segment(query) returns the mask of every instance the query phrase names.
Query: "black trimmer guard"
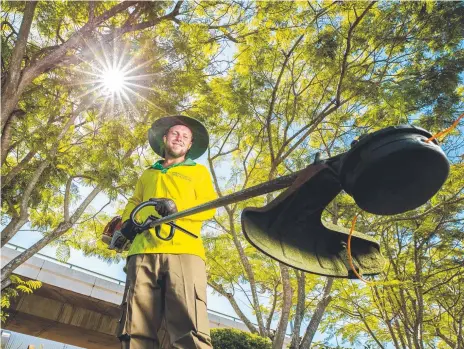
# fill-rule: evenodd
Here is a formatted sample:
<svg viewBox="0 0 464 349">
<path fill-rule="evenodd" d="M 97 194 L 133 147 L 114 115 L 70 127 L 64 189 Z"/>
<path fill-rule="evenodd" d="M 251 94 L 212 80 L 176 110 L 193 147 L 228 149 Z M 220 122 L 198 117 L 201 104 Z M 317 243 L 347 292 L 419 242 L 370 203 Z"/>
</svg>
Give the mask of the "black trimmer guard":
<svg viewBox="0 0 464 349">
<path fill-rule="evenodd" d="M 329 276 L 351 278 L 356 277 L 349 266 L 346 248 L 349 230 L 320 220 L 324 209 L 336 196 L 343 189 L 354 198 L 356 202 L 362 209 L 375 214 L 389 215 L 404 212 L 418 207 L 423 204 L 437 192 L 447 178 L 449 171 L 449 164 L 443 152 L 436 142 L 425 142 L 432 135 L 423 129 L 407 126 L 387 128 L 363 137 L 346 153 L 307 167 L 289 188 L 263 208 L 246 208 L 242 214 L 242 226 L 245 236 L 252 245 L 269 256 L 285 264 L 307 272 Z M 357 232 L 353 232 L 351 247 L 352 260 L 359 273 L 365 275 L 375 275 L 382 271 L 384 264 L 379 243 L 370 236 Z"/>
<path fill-rule="evenodd" d="M 246 208 L 242 214 L 242 225 L 245 235 L 250 243 L 265 254 L 285 264 L 307 272 L 323 275 L 338 277 L 355 277 L 348 263 L 346 246 L 349 230 L 321 221 L 321 214 L 325 207 L 341 190 L 341 186 L 335 173 L 330 167 L 324 164 L 310 166 L 300 175 L 292 186 L 263 208 Z M 364 234 L 354 232 L 352 239 L 352 256 L 355 264 L 363 274 L 376 274 L 381 272 L 384 264 L 384 260 L 380 252 L 380 246 L 374 239 Z"/>
</svg>

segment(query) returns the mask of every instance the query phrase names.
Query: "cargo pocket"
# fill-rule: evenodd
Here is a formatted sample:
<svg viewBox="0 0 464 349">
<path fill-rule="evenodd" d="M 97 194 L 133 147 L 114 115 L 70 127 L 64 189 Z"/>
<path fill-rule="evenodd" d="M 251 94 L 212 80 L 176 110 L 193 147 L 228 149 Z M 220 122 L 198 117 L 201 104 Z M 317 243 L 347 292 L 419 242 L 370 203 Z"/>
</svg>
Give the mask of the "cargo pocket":
<svg viewBox="0 0 464 349">
<path fill-rule="evenodd" d="M 127 267 L 127 274 L 126 285 L 123 297 L 123 301 L 120 307 L 120 315 L 119 320 L 117 326 L 117 337 L 131 335 L 130 314 L 130 309 L 134 292 L 135 284 L 137 276 L 138 271 L 142 263 L 143 259 L 137 255 L 129 257 L 126 265 Z"/>
<path fill-rule="evenodd" d="M 128 307 L 127 303 L 127 299 L 121 304 L 120 309 L 121 307 L 120 314 L 121 314 L 118 322 L 117 329 L 117 336 L 118 338 L 125 335 L 130 335 L 127 330 L 126 326 L 127 320 L 127 307 Z"/>
<path fill-rule="evenodd" d="M 210 335 L 209 322 L 206 303 L 206 285 L 201 285 L 195 284 L 195 292 L 196 322 L 197 331 L 204 334 L 208 336 Z"/>
</svg>

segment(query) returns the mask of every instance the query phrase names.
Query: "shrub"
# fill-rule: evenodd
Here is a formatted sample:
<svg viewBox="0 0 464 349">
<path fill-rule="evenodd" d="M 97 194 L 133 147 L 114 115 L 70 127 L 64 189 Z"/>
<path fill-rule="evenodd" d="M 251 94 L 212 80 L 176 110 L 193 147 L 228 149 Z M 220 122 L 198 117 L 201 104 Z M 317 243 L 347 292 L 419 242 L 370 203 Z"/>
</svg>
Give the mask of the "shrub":
<svg viewBox="0 0 464 349">
<path fill-rule="evenodd" d="M 272 345 L 270 339 L 261 337 L 258 335 L 243 331 L 234 329 L 224 328 L 216 328 L 211 330 L 211 336 L 212 342 L 214 349 L 271 349 Z"/>
</svg>

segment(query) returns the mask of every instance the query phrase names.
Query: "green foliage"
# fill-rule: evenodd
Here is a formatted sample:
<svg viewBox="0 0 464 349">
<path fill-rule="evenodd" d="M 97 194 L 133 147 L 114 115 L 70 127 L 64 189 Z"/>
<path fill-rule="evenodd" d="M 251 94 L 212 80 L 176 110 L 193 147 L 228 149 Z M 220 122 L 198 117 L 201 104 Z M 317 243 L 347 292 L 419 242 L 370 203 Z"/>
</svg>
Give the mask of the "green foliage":
<svg viewBox="0 0 464 349">
<path fill-rule="evenodd" d="M 46 236 L 53 233 L 65 219 L 65 209 L 69 207 L 69 216 L 83 201 L 92 189 L 98 185 L 114 205 L 130 194 L 141 171 L 156 160 L 154 154 L 147 149 L 146 132 L 152 122 L 163 115 L 175 114 L 183 102 L 196 92 L 194 86 L 204 80 L 203 72 L 218 49 L 218 45 L 205 24 L 183 22 L 167 19 L 145 31 L 128 32 L 114 43 L 105 42 L 108 37 L 107 29 L 136 23 L 129 19 L 131 12 L 141 24 L 152 21 L 172 11 L 174 2 L 134 2 L 130 9 L 113 15 L 92 33 L 86 32 L 77 48 L 70 48 L 66 55 L 72 62 L 50 63 L 50 68 L 33 80 L 17 105 L 25 114 L 15 119 L 11 134 L 10 147 L 2 167 L 2 224 L 6 225 L 22 213 L 28 217 L 31 228 L 41 232 Z M 76 31 L 89 21 L 90 4 L 83 2 L 39 2 L 35 10 L 31 33 L 28 39 L 24 68 L 30 68 L 60 44 L 76 35 Z M 56 239 L 57 257 L 62 260 L 69 258 L 70 247 L 82 249 L 86 255 L 97 255 L 106 260 L 121 258 L 100 242 L 101 231 L 108 217 L 101 209 L 91 205 L 67 234 Z M 100 93 L 90 93 L 96 83 L 93 73 L 102 71 L 101 64 L 109 59 L 119 60 L 122 54 L 121 62 L 142 78 L 135 93 L 128 93 L 130 100 L 110 100 Z M 2 8 L 2 55 L 2 84 L 8 71 L 9 62 L 24 8 L 24 3 L 5 2 Z M 94 2 L 91 7 L 95 17 L 115 8 L 120 2 Z M 46 161 L 50 162 L 29 191 L 28 187 L 40 166 Z M 68 124 L 79 105 L 83 110 L 69 128 Z M 181 12 L 190 10 L 190 5 L 185 3 Z M 66 133 L 58 140 L 63 129 Z M 69 188 L 67 203 L 65 192 Z M 214 10 L 209 15 L 215 17 Z"/>
<path fill-rule="evenodd" d="M 376 231 L 384 254 L 387 259 L 387 265 L 383 274 L 373 280 L 373 284 L 367 285 L 360 282 L 337 283 L 334 293 L 333 309 L 327 313 L 327 320 L 323 323 L 322 330 L 331 333 L 336 333 L 348 342 L 356 345 L 360 343 L 359 332 L 370 331 L 371 340 L 367 341 L 374 346 L 377 340 L 383 343 L 394 343 L 415 338 L 403 333 L 404 329 L 414 334 L 414 323 L 422 323 L 422 343 L 439 343 L 439 348 L 446 347 L 444 339 L 451 343 L 459 342 L 459 334 L 453 330 L 455 325 L 449 325 L 463 313 L 464 309 L 456 300 L 462 292 L 463 274 L 461 262 L 463 254 L 462 235 L 463 190 L 464 186 L 463 166 L 462 162 L 453 164 L 448 180 L 438 194 L 425 205 L 413 211 L 391 217 L 377 217 L 362 212 L 362 220 L 357 223 L 357 230 L 368 232 Z M 355 213 L 348 213 L 345 225 L 349 227 L 349 220 Z M 396 327 L 390 327 L 391 318 L 394 322 Z"/>
<path fill-rule="evenodd" d="M 272 345 L 270 340 L 251 333 L 234 329 L 214 328 L 216 329 L 211 329 L 211 336 L 213 347 L 216 349 L 271 349 Z"/>
<path fill-rule="evenodd" d="M 153 121 L 167 114 L 185 113 L 205 122 L 211 137 L 208 162 L 222 196 L 307 167 L 318 151 L 324 159 L 345 151 L 356 136 L 387 126 L 412 123 L 436 132 L 449 126 L 463 107 L 463 2 L 227 2 L 182 2 L 178 18 L 166 17 L 176 2 L 134 2 L 131 8 L 112 16 L 90 33 L 84 33 L 83 42 L 68 51 L 63 62 L 51 64 L 27 86 L 17 106 L 25 112 L 14 119 L 6 159 L 2 166 L 2 225 L 18 216 L 25 196 L 29 225 L 47 236 L 65 220 L 65 192 L 68 185 L 70 215 L 97 184 L 120 213 L 141 171 L 156 160 L 146 143 L 146 131 Z M 462 224 L 464 176 L 462 153 L 462 126 L 447 137 L 443 147 L 452 161 L 450 179 L 438 194 L 422 208 L 393 217 L 376 217 L 362 212 L 356 229 L 377 238 L 388 261 L 385 271 L 370 288 L 356 281 L 334 280 L 330 301 L 319 328 L 325 334 L 355 345 L 404 347 L 410 341 L 416 348 L 458 346 L 460 321 L 463 317 Z M 210 286 L 241 308 L 244 294 L 255 318 L 261 321 L 260 335 L 269 337 L 267 323 L 276 323 L 283 311 L 289 311 L 290 319 L 303 318 L 303 331 L 320 303 L 327 279 L 292 271 L 284 281 L 281 265 L 251 247 L 241 232 L 240 212 L 247 206 L 262 207 L 279 193 L 273 193 L 221 208 L 204 230 Z M 89 12 L 98 17 L 121 2 L 58 2 L 43 2 L 38 3 L 23 63 L 25 69 L 45 57 L 90 21 Z M 109 103 L 95 93 L 84 96 L 89 90 L 84 72 L 121 50 L 139 69 L 141 88 L 128 104 Z M 108 261 L 120 259 L 99 240 L 103 227 L 110 218 L 103 208 L 90 205 L 69 231 L 54 240 L 59 259 L 66 260 L 72 247 Z M 2 2 L 2 81 L 6 77 L 24 7 L 23 2 Z M 326 208 L 322 219 L 347 227 L 359 209 L 347 194 L 341 194 Z M 145 30 L 131 31 L 119 36 L 116 43 L 107 40 L 112 29 L 148 22 L 157 24 Z M 88 96 L 90 101 L 62 138 L 57 139 L 77 108 Z M 51 161 L 29 193 L 27 188 L 43 161 Z M 290 305 L 284 303 L 284 285 L 290 285 L 293 291 Z"/>
<path fill-rule="evenodd" d="M 358 2 L 309 4 L 295 3 L 257 3 L 255 13 L 248 25 L 248 33 L 236 44 L 235 63 L 225 76 L 215 77 L 203 88 L 192 110 L 192 115 L 209 115 L 208 128 L 213 135 L 211 147 L 211 170 L 217 174 L 229 173 L 216 181 L 224 195 L 303 168 L 311 162 L 316 152 L 321 152 L 323 157 L 333 156 L 347 150 L 354 137 L 380 128 L 414 121 L 434 132 L 449 126 L 463 105 L 462 92 L 462 38 L 456 30 L 463 30 L 462 3 L 377 3 L 357 22 L 369 3 Z M 226 296 L 246 294 L 254 315 L 277 320 L 284 306 L 282 279 L 278 264 L 257 252 L 240 234 L 240 211 L 247 206 L 261 207 L 275 196 L 270 195 L 241 202 L 219 211 L 206 239 L 210 282 L 218 292 Z M 331 292 L 333 307 L 329 304 L 327 317 L 322 320 L 322 331 L 359 346 L 370 335 L 367 345 L 376 346 L 375 335 L 380 342 L 394 342 L 395 326 L 391 332 L 387 321 L 398 314 L 398 308 L 412 310 L 420 299 L 434 310 L 442 307 L 430 298 L 407 294 L 399 306 L 391 299 L 377 298 L 375 292 L 358 286 L 348 287 L 349 281 L 336 279 Z M 410 265 L 407 272 L 380 278 L 375 286 L 390 295 L 419 287 L 416 278 L 417 268 L 411 264 L 415 236 L 421 230 L 427 232 L 434 231 L 439 221 L 458 220 L 463 211 L 460 206 L 439 217 L 431 218 L 428 225 L 424 216 L 418 220 L 408 219 L 432 207 L 428 205 L 399 219 L 377 226 L 378 218 L 363 214 L 368 224 L 359 223 L 357 229 L 382 240 L 382 251 L 390 248 L 395 241 L 398 250 L 388 257 L 390 263 L 387 270 L 391 273 L 392 264 L 397 260 L 399 266 Z M 304 280 L 305 288 L 304 299 L 296 293 L 298 286 L 296 273 L 291 273 L 290 283 L 293 290 L 293 301 L 289 310 L 291 318 L 295 316 L 297 302 L 302 301 L 306 325 L 322 296 L 324 278 L 308 275 Z M 324 219 L 348 228 L 353 217 L 359 210 L 347 194 L 337 197 L 324 213 Z M 443 252 L 453 250 L 452 257 L 458 259 L 463 245 L 452 238 L 459 229 L 459 223 L 442 234 Z M 453 191 L 460 201 L 462 171 L 452 180 L 457 184 L 451 189 L 444 188 L 431 202 L 451 199 Z M 436 269 L 431 269 L 427 263 L 421 265 L 422 272 L 432 274 L 440 269 L 446 274 L 451 260 L 437 259 Z M 410 333 L 406 311 L 398 321 L 401 333 Z M 458 149 L 463 139 L 459 130 L 452 141 Z M 441 340 L 430 327 L 427 341 Z M 446 311 L 440 311 L 423 320 L 445 317 Z M 454 288 L 449 299 L 454 299 L 460 291 Z M 455 272 L 454 280 L 460 280 L 462 272 Z M 333 105 L 338 91 L 340 106 Z M 442 19 L 445 14 L 450 18 L 446 25 Z M 451 173 L 458 171 L 459 164 L 454 165 Z M 429 260 L 428 252 L 419 258 Z M 373 303 L 378 307 L 372 316 Z M 460 245 L 454 249 L 447 243 Z M 394 235 L 397 228 L 403 233 Z M 360 316 L 354 309 L 362 309 Z"/>
<path fill-rule="evenodd" d="M 17 297 L 22 293 L 31 294 L 35 290 L 41 287 L 42 283 L 36 280 L 23 280 L 16 275 L 10 275 L 11 285 L 7 288 L 2 291 L 1 298 L 1 313 L 0 315 L 2 323 L 6 321 L 8 316 L 7 310 L 10 306 L 13 299 Z"/>
</svg>

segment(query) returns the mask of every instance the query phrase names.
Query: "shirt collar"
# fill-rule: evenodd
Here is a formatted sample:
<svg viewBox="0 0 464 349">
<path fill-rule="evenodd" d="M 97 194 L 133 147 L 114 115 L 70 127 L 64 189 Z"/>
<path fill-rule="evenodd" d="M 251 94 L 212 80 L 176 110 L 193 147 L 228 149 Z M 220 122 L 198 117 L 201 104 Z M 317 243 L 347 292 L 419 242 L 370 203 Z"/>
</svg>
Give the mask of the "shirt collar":
<svg viewBox="0 0 464 349">
<path fill-rule="evenodd" d="M 170 165 L 167 167 L 163 167 L 162 163 L 163 163 L 164 160 L 160 160 L 155 163 L 150 167 L 157 170 L 161 170 L 162 173 L 166 173 L 168 170 L 168 169 L 180 166 L 194 166 L 197 164 L 192 159 L 188 158 L 187 157 L 184 161 L 179 163 Z"/>
</svg>

